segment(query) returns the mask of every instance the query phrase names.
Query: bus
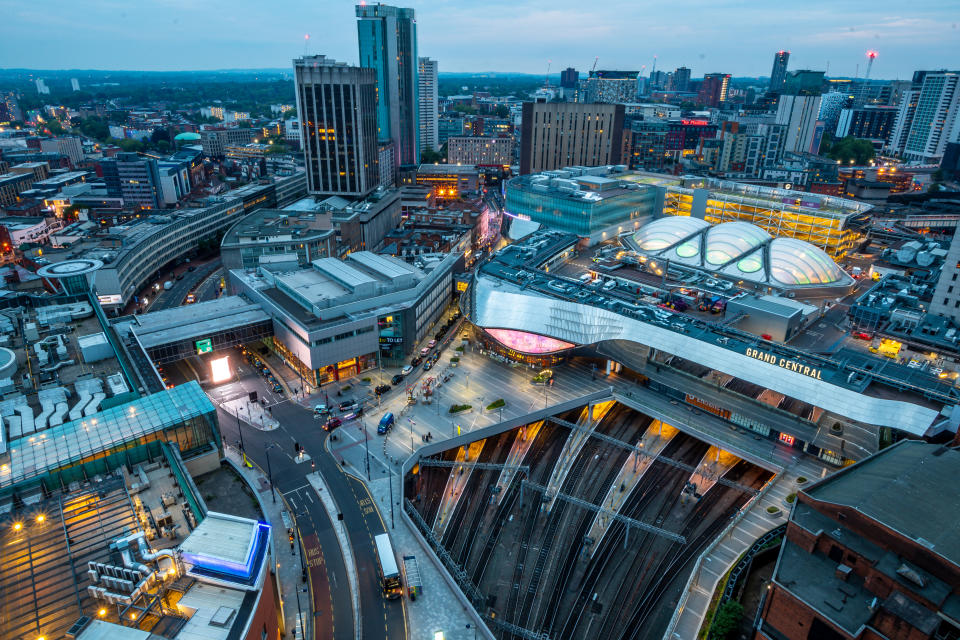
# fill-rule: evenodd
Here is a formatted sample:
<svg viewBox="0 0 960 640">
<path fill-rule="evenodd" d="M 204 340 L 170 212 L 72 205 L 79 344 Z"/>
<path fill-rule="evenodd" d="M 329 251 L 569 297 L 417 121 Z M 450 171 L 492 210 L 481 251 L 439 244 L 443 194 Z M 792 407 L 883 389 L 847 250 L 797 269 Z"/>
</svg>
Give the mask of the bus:
<svg viewBox="0 0 960 640">
<path fill-rule="evenodd" d="M 399 569 L 389 536 L 386 532 L 375 537 L 375 541 L 379 564 L 381 585 L 384 597 L 391 599 L 398 599 L 402 594 L 402 587 Z"/>
</svg>

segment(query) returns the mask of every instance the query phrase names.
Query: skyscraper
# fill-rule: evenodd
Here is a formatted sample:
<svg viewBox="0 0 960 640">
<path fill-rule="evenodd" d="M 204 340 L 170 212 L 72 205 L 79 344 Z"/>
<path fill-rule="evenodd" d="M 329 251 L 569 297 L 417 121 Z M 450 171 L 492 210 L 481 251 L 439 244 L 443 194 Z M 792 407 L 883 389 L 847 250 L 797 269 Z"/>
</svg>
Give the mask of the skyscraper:
<svg viewBox="0 0 960 640">
<path fill-rule="evenodd" d="M 576 89 L 579 81 L 579 72 L 574 68 L 569 67 L 561 72 L 560 86 L 565 89 Z"/>
<path fill-rule="evenodd" d="M 438 137 L 438 62 L 422 56 L 419 60 L 418 76 L 419 80 L 419 144 L 421 150 L 429 148 L 437 151 L 439 146 Z"/>
<path fill-rule="evenodd" d="M 769 90 L 776 93 L 781 92 L 786 78 L 788 62 L 790 54 L 790 51 L 780 50 L 775 55 L 771 75 Z"/>
<path fill-rule="evenodd" d="M 702 104 L 715 107 L 726 100 L 731 74 L 712 73 L 705 75 L 698 94 L 698 101 Z"/>
<path fill-rule="evenodd" d="M 781 152 L 810 153 L 817 153 L 823 129 L 823 122 L 818 120 L 821 102 L 821 90 L 824 72 L 802 70 L 788 74 L 783 85 L 783 93 L 780 97 L 777 105 L 776 124 L 786 126 L 786 137 Z"/>
<path fill-rule="evenodd" d="M 376 124 L 377 76 L 373 69 L 354 67 L 317 55 L 294 60 L 295 83 L 302 142 L 307 171 L 307 186 L 310 193 L 320 195 L 342 195 L 362 198 L 378 186 L 380 182 Z"/>
<path fill-rule="evenodd" d="M 414 10 L 376 3 L 356 6 L 360 67 L 374 69 L 376 73 L 377 95 L 378 102 L 376 107 L 378 134 L 380 142 L 393 141 L 398 166 L 419 163 L 419 100 L 417 40 Z"/>
<path fill-rule="evenodd" d="M 924 163 L 936 163 L 942 158 L 947 143 L 960 141 L 960 71 L 942 71 L 915 71 L 911 89 L 903 92 L 897 116 L 887 150 L 908 160 Z"/>
<path fill-rule="evenodd" d="M 672 90 L 682 92 L 688 91 L 690 82 L 691 70 L 686 67 L 679 67 L 674 72 L 672 78 Z"/>
</svg>

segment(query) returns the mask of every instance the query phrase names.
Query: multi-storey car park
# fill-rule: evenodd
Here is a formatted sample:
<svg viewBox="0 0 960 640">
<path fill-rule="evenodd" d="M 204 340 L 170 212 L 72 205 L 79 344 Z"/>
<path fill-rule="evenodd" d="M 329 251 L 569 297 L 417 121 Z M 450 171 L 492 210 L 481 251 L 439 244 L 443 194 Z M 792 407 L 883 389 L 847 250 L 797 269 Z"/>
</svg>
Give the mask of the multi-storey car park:
<svg viewBox="0 0 960 640">
<path fill-rule="evenodd" d="M 506 184 L 506 214 L 539 223 L 548 227 L 577 234 L 594 242 L 610 239 L 661 215 L 695 217 L 713 224 L 740 220 L 756 225 L 774 237 L 790 238 L 810 243 L 836 258 L 841 258 L 865 238 L 861 230 L 864 216 L 873 206 L 861 202 L 819 194 L 753 185 L 712 178 L 678 176 L 627 170 L 623 165 L 591 167 L 572 167 L 514 178 Z"/>
</svg>

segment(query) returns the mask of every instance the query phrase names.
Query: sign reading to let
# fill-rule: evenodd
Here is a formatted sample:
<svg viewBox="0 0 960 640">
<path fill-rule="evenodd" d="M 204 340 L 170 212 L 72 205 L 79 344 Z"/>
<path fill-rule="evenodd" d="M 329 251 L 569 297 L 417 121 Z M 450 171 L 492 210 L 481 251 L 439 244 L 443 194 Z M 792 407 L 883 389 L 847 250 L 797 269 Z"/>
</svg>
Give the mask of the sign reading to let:
<svg viewBox="0 0 960 640">
<path fill-rule="evenodd" d="M 822 370 L 817 368 L 811 367 L 795 360 L 793 360 L 771 353 L 752 348 L 747 348 L 744 354 L 749 357 L 760 360 L 767 363 L 773 364 L 782 368 L 799 373 L 822 381 L 821 374 Z"/>
</svg>

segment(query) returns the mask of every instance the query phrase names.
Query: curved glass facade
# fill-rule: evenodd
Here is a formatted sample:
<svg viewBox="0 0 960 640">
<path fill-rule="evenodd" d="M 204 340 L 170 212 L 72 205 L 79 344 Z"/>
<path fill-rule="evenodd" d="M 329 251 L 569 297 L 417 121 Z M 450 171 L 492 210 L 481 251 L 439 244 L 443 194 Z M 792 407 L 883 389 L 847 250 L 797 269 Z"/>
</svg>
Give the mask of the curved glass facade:
<svg viewBox="0 0 960 640">
<path fill-rule="evenodd" d="M 486 329 L 486 332 L 503 345 L 509 348 L 525 354 L 545 354 L 560 351 L 574 347 L 572 343 L 542 335 L 507 329 Z"/>
<path fill-rule="evenodd" d="M 823 251 L 805 242 L 790 238 L 777 238 L 770 244 L 770 269 L 772 277 L 780 283 L 791 285 L 831 284 L 840 280 L 845 276 L 841 268 Z"/>
<path fill-rule="evenodd" d="M 685 217 L 670 217 L 654 221 L 639 229 L 633 236 L 634 240 L 641 249 L 647 251 L 657 251 L 672 246 L 686 237 L 710 226 L 706 221 L 695 218 Z M 692 243 L 684 243 L 676 252 L 682 257 L 689 257 L 695 255 L 700 251 L 696 245 L 691 253 L 687 245 Z"/>
</svg>

